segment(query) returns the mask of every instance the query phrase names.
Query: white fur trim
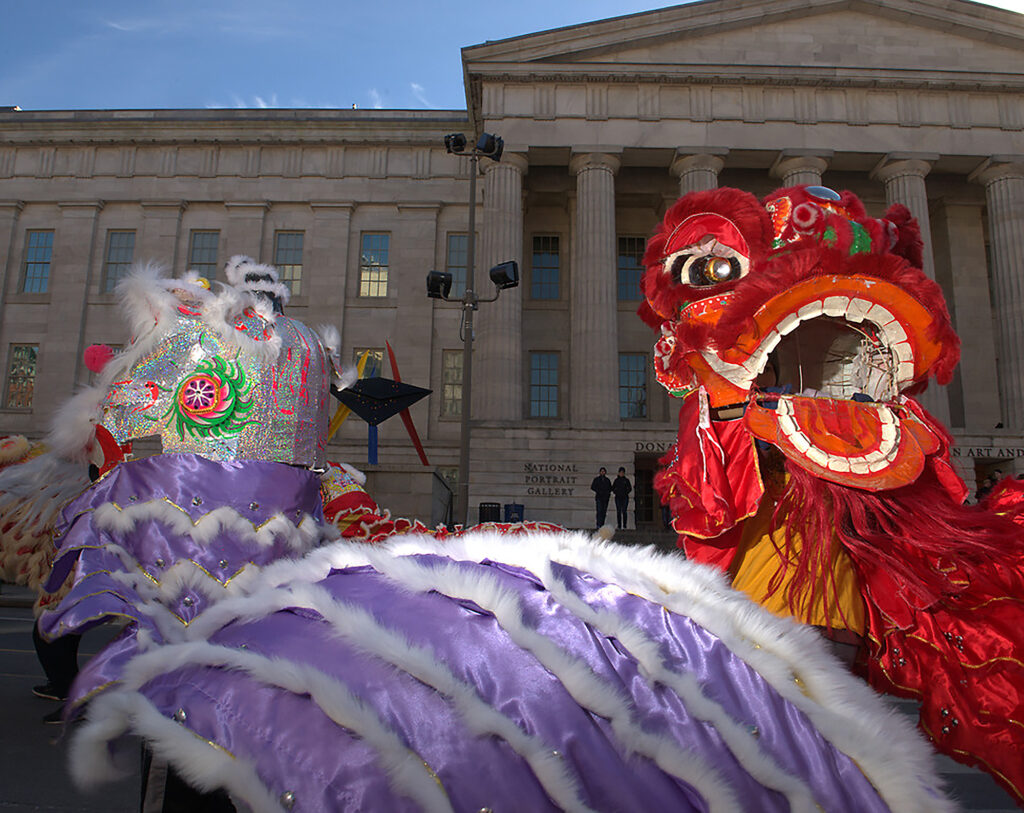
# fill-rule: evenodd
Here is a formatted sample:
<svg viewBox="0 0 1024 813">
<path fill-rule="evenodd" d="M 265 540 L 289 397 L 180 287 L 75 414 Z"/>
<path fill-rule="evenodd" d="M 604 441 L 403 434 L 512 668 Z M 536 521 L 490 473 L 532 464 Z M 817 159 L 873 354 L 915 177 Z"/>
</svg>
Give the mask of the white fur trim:
<svg viewBox="0 0 1024 813">
<path fill-rule="evenodd" d="M 71 776 L 79 787 L 89 789 L 106 780 L 121 778 L 124 772 L 115 764 L 107 744 L 130 730 L 144 738 L 161 757 L 170 761 L 190 784 L 204 791 L 224 788 L 246 801 L 256 813 L 281 813 L 283 808 L 279 801 L 261 782 L 254 766 L 248 761 L 211 746 L 183 725 L 165 717 L 142 695 L 136 692 L 110 691 L 95 698 L 89 703 L 87 720 L 73 736 L 70 751 Z"/>
<path fill-rule="evenodd" d="M 278 298 L 285 304 L 290 300 L 290 289 L 279 281 L 278 271 L 274 266 L 258 263 L 250 257 L 243 255 L 235 255 L 229 259 L 225 266 L 225 275 L 229 283 L 237 289 L 243 291 L 262 292 Z M 246 280 L 248 274 L 258 275 L 271 278 L 268 280 Z"/>
<path fill-rule="evenodd" d="M 204 641 L 195 641 L 184 644 L 169 646 L 135 657 L 126 667 L 118 691 L 138 689 L 157 676 L 188 666 L 222 667 L 240 671 L 265 684 L 299 695 L 308 695 L 315 706 L 339 726 L 352 731 L 377 751 L 380 761 L 396 792 L 412 799 L 427 810 L 441 813 L 452 810 L 446 795 L 427 769 L 421 757 L 409 749 L 395 733 L 389 729 L 373 710 L 350 692 L 346 686 L 320 670 L 310 666 L 268 657 L 249 651 L 214 645 Z"/>
<path fill-rule="evenodd" d="M 317 611 L 337 634 L 359 648 L 403 670 L 449 699 L 469 729 L 478 736 L 494 735 L 502 739 L 525 760 L 548 795 L 563 809 L 571 811 L 588 811 L 579 796 L 578 784 L 562 760 L 554 755 L 554 747 L 535 736 L 526 733 L 513 721 L 485 703 L 472 685 L 460 680 L 426 648 L 411 643 L 400 634 L 382 625 L 369 613 L 357 606 L 335 601 L 329 592 L 315 584 L 300 585 L 285 589 L 264 589 L 245 598 L 227 600 L 211 608 L 195 619 L 186 632 L 188 639 L 197 640 L 207 637 L 230 620 L 254 620 L 286 607 L 304 607 Z"/>
<path fill-rule="evenodd" d="M 680 555 L 660 553 L 653 548 L 625 547 L 598 541 L 580 533 L 505 536 L 492 533 L 475 533 L 439 540 L 429 536 L 401 535 L 375 547 L 376 553 L 398 556 L 421 553 L 478 562 L 488 559 L 515 565 L 539 574 L 549 560 L 573 567 L 690 618 L 719 638 L 732 652 L 752 666 L 778 692 L 808 716 L 823 737 L 855 761 L 893 811 L 912 813 L 943 813 L 957 809 L 951 801 L 930 796 L 923 788 L 942 788 L 931 750 L 906 718 L 886 705 L 864 682 L 851 675 L 828 654 L 818 633 L 789 619 L 780 619 L 728 586 L 723 575 L 712 568 L 687 562 Z M 282 584 L 298 580 L 318 581 L 332 569 L 371 564 L 367 545 L 340 542 L 313 551 L 299 562 L 276 562 L 263 570 L 263 584 Z M 803 681 L 804 691 L 795 682 L 796 675 Z"/>
<path fill-rule="evenodd" d="M 194 521 L 185 510 L 166 500 L 155 499 L 125 507 L 112 503 L 105 503 L 94 510 L 94 521 L 98 529 L 120 534 L 132 533 L 140 521 L 155 520 L 163 523 L 175 534 L 189 537 L 198 544 L 209 545 L 217 540 L 222 533 L 229 532 L 237 535 L 244 541 L 266 547 L 273 545 L 278 539 L 283 539 L 294 552 L 305 553 L 322 540 L 324 527 L 307 513 L 298 525 L 279 512 L 257 526 L 230 506 L 221 506 Z"/>
<path fill-rule="evenodd" d="M 690 785 L 703 797 L 711 811 L 731 811 L 739 809 L 739 802 L 733 791 L 699 753 L 685 751 L 669 738 L 652 734 L 644 730 L 633 714 L 631 699 L 596 675 L 585 662 L 570 655 L 550 639 L 525 624 L 521 605 L 516 594 L 504 588 L 489 573 L 468 573 L 457 564 L 447 563 L 428 567 L 409 557 L 395 557 L 370 549 L 368 558 L 375 569 L 407 588 L 417 592 L 435 591 L 453 598 L 469 600 L 491 614 L 514 643 L 533 654 L 544 667 L 556 677 L 580 706 L 610 722 L 613 732 L 628 753 L 638 753 L 650 759 L 664 771 Z"/>
<path fill-rule="evenodd" d="M 706 696 L 697 678 L 692 674 L 672 671 L 665 663 L 658 644 L 639 628 L 607 610 L 595 610 L 580 597 L 567 588 L 554 574 L 549 561 L 542 573 L 536 574 L 554 598 L 564 607 L 590 626 L 609 638 L 613 638 L 636 659 L 640 673 L 649 685 L 661 684 L 676 693 L 683 701 L 688 713 L 714 727 L 744 770 L 762 785 L 785 795 L 793 812 L 806 811 L 810 813 L 819 809 L 808 786 L 798 778 L 784 771 L 769 754 L 762 751 L 748 729 L 731 718 L 724 708 Z"/>
</svg>

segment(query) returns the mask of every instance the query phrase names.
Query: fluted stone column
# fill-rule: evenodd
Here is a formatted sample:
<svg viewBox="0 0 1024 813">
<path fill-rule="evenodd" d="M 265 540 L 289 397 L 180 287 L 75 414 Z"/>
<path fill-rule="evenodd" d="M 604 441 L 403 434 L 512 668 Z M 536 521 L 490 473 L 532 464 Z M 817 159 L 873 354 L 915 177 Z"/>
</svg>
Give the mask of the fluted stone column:
<svg viewBox="0 0 1024 813">
<path fill-rule="evenodd" d="M 571 272 L 571 342 L 569 375 L 572 398 L 571 415 L 574 426 L 585 423 L 610 423 L 618 420 L 618 360 L 616 270 L 615 176 L 621 162 L 615 156 L 602 153 L 586 153 L 575 156 L 569 164 L 577 182 L 577 204 L 573 242 L 573 260 Z"/>
<path fill-rule="evenodd" d="M 831 153 L 809 153 L 782 151 L 769 172 L 774 177 L 780 179 L 782 187 L 786 187 L 798 185 L 821 185 L 823 172 L 827 169 Z"/>
<path fill-rule="evenodd" d="M 1004 427 L 1019 430 L 1024 428 L 1024 159 L 1010 162 L 993 161 L 974 177 L 985 186 L 988 211 L 992 272 L 992 297 L 995 314 L 997 365 Z"/>
<path fill-rule="evenodd" d="M 671 173 L 679 179 L 679 195 L 683 196 L 691 192 L 702 191 L 718 188 L 718 175 L 724 165 L 724 160 L 718 155 L 706 153 L 688 154 L 678 152 L 670 168 Z"/>
<path fill-rule="evenodd" d="M 923 156 L 911 158 L 884 158 L 875 168 L 872 175 L 885 184 L 885 200 L 891 206 L 895 203 L 902 203 L 917 220 L 917 224 L 921 229 L 923 270 L 929 279 L 935 279 L 935 257 L 932 247 L 932 231 L 931 220 L 928 215 L 928 190 L 924 180 L 932 167 L 932 162 L 939 156 Z"/>
<path fill-rule="evenodd" d="M 523 414 L 522 317 L 523 291 L 518 288 L 503 291 L 496 302 L 483 304 L 475 316 L 473 416 L 477 420 L 520 421 Z M 490 297 L 493 287 L 486 275 L 488 270 L 499 263 L 514 259 L 523 268 L 523 178 L 529 163 L 524 155 L 506 152 L 500 162 L 484 161 L 483 220 L 476 265 L 476 290 Z"/>
<path fill-rule="evenodd" d="M 907 207 L 918 222 L 922 243 L 922 270 L 932 280 L 936 280 L 927 191 L 925 178 L 937 156 L 930 155 L 918 156 L 903 156 L 891 155 L 882 160 L 872 172 L 872 176 L 884 183 L 886 198 L 889 205 L 900 203 Z M 950 414 L 947 395 L 944 388 L 937 386 L 932 380 L 928 390 L 918 398 L 926 409 L 945 425 L 949 426 Z"/>
</svg>

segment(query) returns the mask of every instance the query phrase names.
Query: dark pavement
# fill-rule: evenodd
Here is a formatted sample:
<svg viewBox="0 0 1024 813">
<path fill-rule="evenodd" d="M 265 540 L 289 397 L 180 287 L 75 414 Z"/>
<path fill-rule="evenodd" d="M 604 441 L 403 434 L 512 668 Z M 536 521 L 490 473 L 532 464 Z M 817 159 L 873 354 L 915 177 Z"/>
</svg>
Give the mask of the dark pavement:
<svg viewBox="0 0 1024 813">
<path fill-rule="evenodd" d="M 63 725 L 45 725 L 41 717 L 57 708 L 59 704 L 37 698 L 31 692 L 32 686 L 46 682 L 37 661 L 31 638 L 33 619 L 30 592 L 5 584 L 0 587 L 0 813 L 83 811 L 89 813 L 127 813 L 139 809 L 140 780 L 137 759 L 130 777 L 117 783 L 106 785 L 94 793 L 85 794 L 74 788 L 67 770 L 67 741 Z M 80 664 L 104 645 L 118 631 L 112 625 L 92 631 L 84 637 L 80 651 Z"/>
<path fill-rule="evenodd" d="M 32 617 L 30 592 L 4 584 L 0 588 L 0 758 L 0 813 L 83 811 L 87 813 L 125 813 L 138 810 L 140 782 L 138 764 L 133 765 L 133 775 L 117 783 L 105 785 L 95 793 L 84 794 L 74 788 L 67 771 L 67 737 L 63 735 L 64 726 L 43 724 L 41 717 L 56 708 L 57 703 L 42 700 L 31 694 L 31 686 L 45 682 L 34 652 L 31 637 Z M 987 775 L 960 765 L 945 757 L 939 757 L 939 766 L 962 809 L 976 813 L 1003 813 L 1017 810 L 1011 799 Z M 81 664 L 115 635 L 119 628 L 110 626 L 89 632 L 83 640 L 80 655 Z M 914 703 L 897 699 L 896 705 L 902 712 L 917 717 Z"/>
</svg>

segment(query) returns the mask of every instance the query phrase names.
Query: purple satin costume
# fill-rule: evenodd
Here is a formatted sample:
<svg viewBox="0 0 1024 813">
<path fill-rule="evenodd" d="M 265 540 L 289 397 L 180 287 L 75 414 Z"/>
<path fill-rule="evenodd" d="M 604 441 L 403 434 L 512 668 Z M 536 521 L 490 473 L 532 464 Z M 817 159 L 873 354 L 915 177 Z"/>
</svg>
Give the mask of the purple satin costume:
<svg viewBox="0 0 1024 813">
<path fill-rule="evenodd" d="M 829 660 L 811 631 L 770 617 L 702 569 L 672 557 L 655 557 L 653 572 L 696 581 L 695 600 L 704 625 L 672 608 L 674 592 L 655 602 L 639 576 L 610 579 L 606 573 L 634 555 L 574 537 L 578 556 L 607 556 L 601 576 L 536 552 L 559 547 L 558 537 L 449 540 L 399 538 L 384 547 L 335 542 L 296 559 L 325 540 L 316 476 L 299 468 L 259 461 L 218 462 L 178 453 L 120 465 L 65 509 L 53 579 L 77 567 L 77 585 L 56 611 L 44 616 L 43 633 L 79 632 L 111 616 L 130 619 L 124 633 L 86 666 L 72 690 L 71 706 L 89 717 L 77 735 L 77 776 L 84 782 L 103 778 L 97 765 L 126 734 L 142 735 L 153 750 L 199 788 L 226 787 L 241 808 L 319 811 L 751 810 L 887 811 L 892 808 L 861 769 L 875 744 L 851 756 L 822 734 L 822 719 L 809 719 L 791 673 L 768 680 L 751 665 L 766 655 L 758 643 L 725 643 L 706 621 L 749 612 L 765 642 L 787 636 L 834 682 L 877 715 L 868 691 Z M 924 810 L 945 810 L 926 769 L 913 761 L 894 766 Z M 923 744 L 898 726 L 878 739 L 921 749 Z M 855 726 L 857 713 L 836 722 Z"/>
</svg>

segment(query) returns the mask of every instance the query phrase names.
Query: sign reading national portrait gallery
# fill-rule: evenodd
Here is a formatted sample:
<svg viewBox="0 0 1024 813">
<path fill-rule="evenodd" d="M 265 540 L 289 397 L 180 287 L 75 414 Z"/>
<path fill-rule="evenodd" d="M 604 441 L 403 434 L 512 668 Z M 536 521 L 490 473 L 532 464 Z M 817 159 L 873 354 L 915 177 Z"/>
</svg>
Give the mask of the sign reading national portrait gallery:
<svg viewBox="0 0 1024 813">
<path fill-rule="evenodd" d="M 559 497 L 572 497 L 575 493 L 575 486 L 579 484 L 579 468 L 577 464 L 559 463 L 524 463 L 523 468 L 523 481 L 526 486 L 526 494 L 532 496 Z"/>
</svg>

